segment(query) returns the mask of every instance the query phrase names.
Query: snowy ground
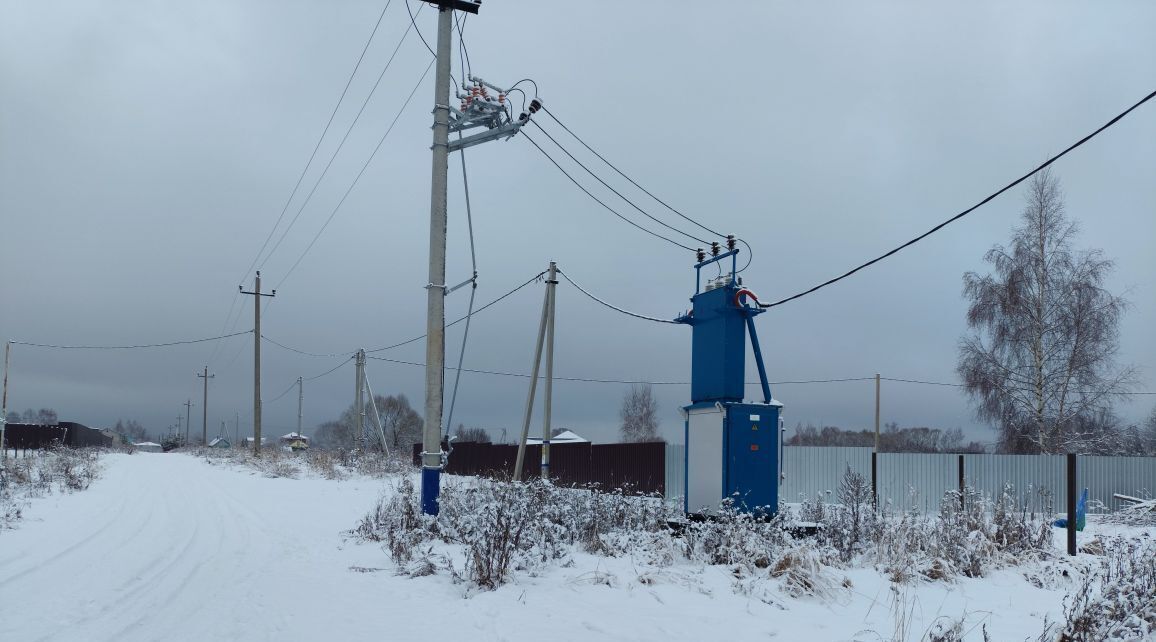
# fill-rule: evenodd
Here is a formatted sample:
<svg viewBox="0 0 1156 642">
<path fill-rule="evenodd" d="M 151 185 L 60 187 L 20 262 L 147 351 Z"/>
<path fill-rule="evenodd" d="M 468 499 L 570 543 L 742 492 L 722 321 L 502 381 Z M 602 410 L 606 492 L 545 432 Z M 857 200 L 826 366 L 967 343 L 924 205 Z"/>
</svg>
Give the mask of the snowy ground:
<svg viewBox="0 0 1156 642">
<path fill-rule="evenodd" d="M 759 590 L 762 600 L 739 593 L 729 567 L 680 564 L 658 569 L 632 557 L 608 558 L 575 553 L 571 567 L 551 567 L 533 577 L 517 573 L 513 582 L 493 591 L 472 591 L 443 573 L 417 578 L 400 577 L 379 545 L 358 543 L 345 535 L 393 484 L 368 478 L 342 480 L 267 478 L 252 471 L 184 454 L 106 455 L 103 475 L 85 492 L 52 495 L 34 500 L 15 530 L 0 530 L 0 640 L 358 640 L 401 639 L 434 633 L 454 639 L 501 640 L 921 640 L 939 618 L 965 619 L 966 640 L 982 640 L 983 624 L 994 641 L 1037 639 L 1045 616 L 1061 619 L 1063 595 L 1076 581 L 1063 575 L 1066 562 L 997 571 L 982 579 L 912 583 L 897 590 L 875 569 L 834 570 L 838 584 L 823 597 L 792 598 L 771 582 Z"/>
</svg>

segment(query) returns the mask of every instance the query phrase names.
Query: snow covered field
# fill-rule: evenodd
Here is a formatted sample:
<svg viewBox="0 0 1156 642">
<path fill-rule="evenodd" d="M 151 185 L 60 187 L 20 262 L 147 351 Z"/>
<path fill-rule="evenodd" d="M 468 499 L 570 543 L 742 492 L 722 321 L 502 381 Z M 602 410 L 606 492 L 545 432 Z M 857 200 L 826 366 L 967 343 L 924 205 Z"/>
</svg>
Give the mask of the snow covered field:
<svg viewBox="0 0 1156 642">
<path fill-rule="evenodd" d="M 86 491 L 34 499 L 14 529 L 0 531 L 0 640 L 361 640 L 404 639 L 432 633 L 452 639 L 499 640 L 922 640 L 938 626 L 964 619 L 964 640 L 982 640 L 985 625 L 991 640 L 1037 640 L 1045 618 L 1062 622 L 1064 595 L 1078 586 L 1078 575 L 1093 556 L 1040 562 L 997 570 L 983 578 L 894 584 L 875 568 L 824 569 L 832 584 L 812 596 L 792 597 L 777 578 L 737 578 L 732 567 L 679 561 L 668 565 L 652 565 L 645 555 L 595 556 L 575 550 L 567 563 L 514 574 L 511 582 L 492 591 L 477 590 L 441 571 L 425 577 L 400 577 L 382 545 L 356 542 L 348 533 L 397 481 L 359 477 L 341 480 L 270 478 L 244 467 L 187 455 L 138 453 L 105 455 L 103 474 Z M 1151 539 L 1150 529 L 1091 524 L 1081 542 L 1103 531 Z"/>
</svg>

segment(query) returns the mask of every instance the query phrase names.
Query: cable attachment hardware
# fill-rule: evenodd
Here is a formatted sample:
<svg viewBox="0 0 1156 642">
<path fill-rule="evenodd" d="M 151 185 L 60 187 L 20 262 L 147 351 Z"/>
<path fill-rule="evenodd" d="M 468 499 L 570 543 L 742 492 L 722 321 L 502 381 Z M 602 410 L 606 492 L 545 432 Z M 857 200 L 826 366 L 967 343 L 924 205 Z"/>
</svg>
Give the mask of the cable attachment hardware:
<svg viewBox="0 0 1156 642">
<path fill-rule="evenodd" d="M 450 110 L 449 132 L 461 135 L 468 130 L 478 128 L 481 132 L 448 142 L 449 151 L 457 151 L 490 140 L 511 138 L 543 104 L 537 98 L 531 105 L 529 112 L 523 112 L 515 121 L 509 110 L 509 103 L 506 99 L 511 89 L 497 86 L 477 76 L 468 76 L 468 84 L 463 82 L 462 91 L 457 94 L 459 101 L 458 108 Z"/>
</svg>

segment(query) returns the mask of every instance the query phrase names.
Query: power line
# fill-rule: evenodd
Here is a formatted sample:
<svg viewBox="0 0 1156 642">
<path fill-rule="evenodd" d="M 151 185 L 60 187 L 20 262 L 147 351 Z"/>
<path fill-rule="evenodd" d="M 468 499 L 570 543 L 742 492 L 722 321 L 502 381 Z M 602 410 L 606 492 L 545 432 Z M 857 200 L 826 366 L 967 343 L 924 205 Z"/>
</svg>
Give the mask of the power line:
<svg viewBox="0 0 1156 642">
<path fill-rule="evenodd" d="M 682 218 L 711 234 L 725 238 L 725 235 L 710 228 L 683 213 L 656 196 L 631 178 L 595 150 L 557 118 L 550 110 L 543 106 L 542 110 L 561 127 L 589 151 L 596 156 L 617 173 L 654 200 Z"/>
<path fill-rule="evenodd" d="M 262 401 L 263 404 L 270 404 L 278 400 L 283 397 L 295 387 L 297 386 L 297 382 L 295 379 L 292 384 L 280 394 L 275 397 L 271 399 Z"/>
<path fill-rule="evenodd" d="M 626 310 L 609 303 L 599 298 L 588 291 L 578 284 L 559 268 L 558 273 L 562 275 L 568 282 L 588 297 L 604 306 L 621 313 L 640 319 L 662 323 L 673 324 L 678 324 L 678 322 L 671 320 L 648 316 Z"/>
<path fill-rule="evenodd" d="M 349 76 L 321 134 L 318 138 L 313 149 L 275 223 L 242 278 L 250 274 L 262 255 L 283 219 L 318 151 L 336 115 L 361 64 L 392 1 L 387 0 L 386 4 L 379 16 L 372 31 L 366 42 L 352 71 Z M 236 303 L 240 297 L 240 293 L 235 293 L 221 329 L 222 333 L 229 326 Z M 220 344 L 216 344 L 207 362 L 212 362 L 218 354 Z"/>
<path fill-rule="evenodd" d="M 262 334 L 261 338 L 265 341 L 286 350 L 306 356 L 315 357 L 331 357 L 348 356 L 349 353 L 314 353 L 297 349 L 274 340 L 265 335 Z"/>
<path fill-rule="evenodd" d="M 417 26 L 414 14 L 409 5 L 409 0 L 405 0 L 406 8 L 414 28 L 422 42 L 433 57 L 436 59 L 437 55 L 435 52 L 426 40 Z M 424 9 L 424 3 L 419 6 L 419 13 L 423 7 Z"/>
<path fill-rule="evenodd" d="M 922 234 L 891 250 L 836 277 L 819 284 L 809 289 L 772 303 L 761 305 L 765 308 L 774 307 L 805 296 L 848 277 L 863 269 L 891 256 L 931 235 L 951 223 L 965 216 L 1049 166 L 1073 150 L 1079 147 L 1113 125 L 1134 110 L 1156 96 L 1156 91 L 1153 91 L 1138 102 L 1116 116 L 1099 128 L 1074 143 L 1058 154 L 1053 156 L 1037 167 L 993 193 L 974 205 L 939 224 Z"/>
<path fill-rule="evenodd" d="M 344 360 L 335 367 L 320 374 L 309 377 L 303 378 L 303 381 L 310 381 L 318 379 L 326 376 L 334 372 L 347 363 L 348 361 L 354 359 L 351 355 L 350 357 Z"/>
<path fill-rule="evenodd" d="M 477 268 L 475 246 L 467 170 L 464 148 L 460 152 L 465 202 L 469 234 L 469 243 L 472 271 L 472 281 L 465 325 L 453 388 L 447 414 L 446 427 L 447 435 L 452 426 L 452 420 L 459 388 L 461 371 L 469 336 L 470 322 L 473 314 L 477 285 Z M 459 130 L 458 134 L 459 142 L 463 136 Z M 459 36 L 461 35 L 459 23 Z"/>
<path fill-rule="evenodd" d="M 448 328 L 477 314 L 496 304 L 541 278 L 546 272 L 542 271 L 532 277 L 499 297 L 475 310 L 471 313 L 443 326 Z M 372 353 L 381 352 L 413 343 L 426 337 L 427 335 L 423 334 L 404 341 L 383 347 L 366 350 L 367 353 Z"/>
<path fill-rule="evenodd" d="M 472 66 L 470 63 L 468 49 L 464 40 L 464 29 L 465 23 L 468 13 L 464 14 L 465 17 L 460 17 L 458 12 L 453 15 L 458 33 L 459 51 L 460 66 L 463 76 L 463 80 L 467 79 L 472 76 Z"/>
<path fill-rule="evenodd" d="M 880 377 L 881 380 L 935 386 L 965 388 L 966 384 L 929 381 L 898 378 Z M 1110 393 L 1112 394 L 1127 395 L 1156 395 L 1156 391 L 1122 391 Z M 1075 394 L 1090 395 L 1095 395 L 1106 394 L 1103 392 L 1079 391 Z"/>
<path fill-rule="evenodd" d="M 407 26 L 406 30 L 401 37 L 379 75 L 339 143 L 334 150 L 322 171 L 315 181 L 312 187 L 300 206 L 296 214 L 262 262 L 262 268 L 278 249 L 309 203 L 348 139 L 368 104 L 372 98 L 399 51 L 413 26 Z"/>
<path fill-rule="evenodd" d="M 588 196 L 620 219 L 642 231 L 665 241 L 683 249 L 693 252 L 694 248 L 682 244 L 654 231 L 648 229 L 631 220 L 612 208 L 593 194 L 583 186 L 575 179 L 556 161 L 540 146 L 527 133 L 523 127 L 520 132 L 523 137 L 532 144 L 561 172 L 576 186 Z"/>
<path fill-rule="evenodd" d="M 710 245 L 710 241 L 696 237 L 670 225 L 650 214 L 626 197 L 596 174 L 580 161 L 564 147 L 552 136 L 535 121 L 529 121 L 536 127 L 573 161 L 604 186 L 639 212 L 651 220 L 668 229 L 705 245 Z"/>
<path fill-rule="evenodd" d="M 320 374 L 309 377 L 302 377 L 301 382 L 310 381 L 322 378 L 338 370 L 354 357 L 348 356 L 334 367 Z M 274 402 L 285 396 L 290 391 L 299 384 L 296 379 L 294 382 L 282 393 L 272 399 L 262 402 L 266 404 Z"/>
<path fill-rule="evenodd" d="M 63 345 L 36 343 L 12 340 L 12 344 L 46 348 L 63 349 L 115 350 L 153 348 L 201 343 L 220 340 L 244 334 L 248 334 L 252 332 L 247 330 L 239 332 L 207 338 L 151 344 L 112 346 L 82 345 Z"/>
<path fill-rule="evenodd" d="M 926 385 L 930 385 L 948 387 L 963 387 L 963 384 L 927 381 L 897 378 L 883 377 L 881 375 L 880 379 L 884 381 L 888 381 L 909 383 Z"/>
<path fill-rule="evenodd" d="M 278 218 L 250 266 L 245 272 L 242 279 L 252 272 L 287 211 L 318 151 L 340 107 L 374 37 L 387 10 L 393 0 L 387 0 L 386 4 L 381 13 L 371 33 L 364 46 L 362 51 L 324 128 L 322 133 L 319 137 L 312 152 Z"/>
<path fill-rule="evenodd" d="M 690 381 L 659 381 L 579 377 L 554 376 L 554 380 L 589 383 L 657 385 L 670 386 L 682 386 L 691 385 Z M 813 380 L 770 381 L 768 385 L 783 385 L 816 384 L 867 381 L 873 381 L 875 377 L 856 377 L 852 378 L 844 378 Z M 522 378 L 531 378 L 531 374 L 481 369 L 462 368 L 462 371 L 477 374 Z M 424 363 L 420 362 L 372 356 L 366 358 L 390 363 L 420 367 L 425 367 Z M 761 382 L 745 382 L 749 386 L 761 385 Z M 446 366 L 446 370 L 452 369 Z"/>
<path fill-rule="evenodd" d="M 373 151 L 368 158 L 325 222 L 315 235 L 306 248 L 292 265 L 278 284 L 278 289 L 285 282 L 309 252 L 331 222 L 370 164 L 393 129 L 401 115 L 409 104 L 418 89 L 427 76 L 435 61 L 431 61 L 413 88 L 386 131 L 381 137 Z"/>
</svg>

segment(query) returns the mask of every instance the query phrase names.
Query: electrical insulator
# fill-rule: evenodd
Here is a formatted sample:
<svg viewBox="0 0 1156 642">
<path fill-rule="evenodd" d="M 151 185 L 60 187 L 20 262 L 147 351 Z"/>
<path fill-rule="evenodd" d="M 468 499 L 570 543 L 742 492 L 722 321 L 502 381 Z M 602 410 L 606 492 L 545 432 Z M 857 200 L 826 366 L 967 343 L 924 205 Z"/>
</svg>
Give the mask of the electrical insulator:
<svg viewBox="0 0 1156 642">
<path fill-rule="evenodd" d="M 529 107 L 529 113 L 532 114 L 536 113 L 542 106 L 542 104 L 539 99 L 535 98 L 531 100 Z"/>
<path fill-rule="evenodd" d="M 711 256 L 717 256 L 720 252 L 720 246 L 718 242 L 711 242 Z"/>
<path fill-rule="evenodd" d="M 506 96 L 504 93 L 500 93 L 498 99 L 499 104 L 504 104 Z"/>
<path fill-rule="evenodd" d="M 734 235 L 727 235 L 726 240 L 727 246 L 729 250 L 734 250 L 736 246 L 736 240 Z"/>
<path fill-rule="evenodd" d="M 704 261 L 706 257 L 705 251 L 701 248 L 697 248 L 696 253 L 697 261 L 700 263 Z"/>
</svg>

